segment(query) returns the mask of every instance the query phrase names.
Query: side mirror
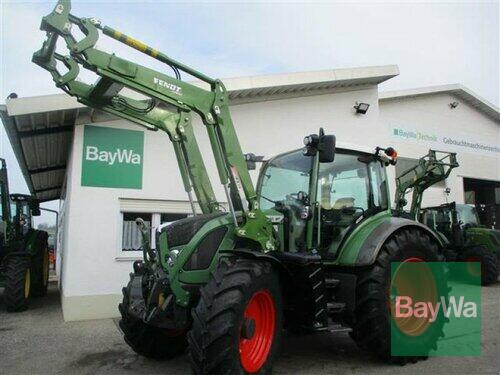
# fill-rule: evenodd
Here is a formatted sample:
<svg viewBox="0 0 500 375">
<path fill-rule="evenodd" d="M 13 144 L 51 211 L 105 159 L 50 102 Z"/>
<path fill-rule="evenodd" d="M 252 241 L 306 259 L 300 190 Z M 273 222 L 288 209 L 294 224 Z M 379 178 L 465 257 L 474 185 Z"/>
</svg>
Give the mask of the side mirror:
<svg viewBox="0 0 500 375">
<path fill-rule="evenodd" d="M 333 162 L 335 157 L 336 141 L 336 137 L 333 135 L 324 135 L 320 137 L 320 162 L 323 163 L 329 163 Z"/>
<path fill-rule="evenodd" d="M 334 161 L 335 153 L 336 141 L 336 137 L 333 135 L 325 135 L 323 128 L 320 128 L 319 135 L 313 134 L 308 136 L 304 138 L 304 143 L 305 147 L 303 150 L 303 154 L 306 156 L 315 156 L 318 151 L 319 153 L 319 161 L 322 163 L 329 163 Z"/>
<path fill-rule="evenodd" d="M 30 201 L 29 206 L 31 213 L 32 216 L 40 216 L 41 214 L 39 203 L 38 201 Z"/>
</svg>

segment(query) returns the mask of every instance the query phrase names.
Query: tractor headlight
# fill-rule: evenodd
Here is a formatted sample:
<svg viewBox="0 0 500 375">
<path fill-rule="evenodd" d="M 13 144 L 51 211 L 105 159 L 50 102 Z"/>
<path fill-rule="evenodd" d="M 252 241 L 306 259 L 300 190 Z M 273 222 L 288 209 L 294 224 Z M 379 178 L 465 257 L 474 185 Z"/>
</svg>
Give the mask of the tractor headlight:
<svg viewBox="0 0 500 375">
<path fill-rule="evenodd" d="M 309 220 L 312 216 L 312 208 L 308 205 L 304 206 L 303 206 L 300 212 L 300 218 L 303 220 Z"/>
</svg>

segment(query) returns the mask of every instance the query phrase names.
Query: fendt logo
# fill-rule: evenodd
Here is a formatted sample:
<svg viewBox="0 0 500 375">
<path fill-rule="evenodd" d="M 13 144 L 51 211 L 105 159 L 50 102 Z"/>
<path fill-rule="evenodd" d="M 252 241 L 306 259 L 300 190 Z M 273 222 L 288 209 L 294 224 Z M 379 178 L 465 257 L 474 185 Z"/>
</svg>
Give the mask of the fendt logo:
<svg viewBox="0 0 500 375">
<path fill-rule="evenodd" d="M 144 132 L 133 130 L 86 125 L 84 129 L 84 137 L 82 157 L 82 171 L 81 182 L 82 186 L 101 187 L 142 189 L 143 160 Z"/>
<path fill-rule="evenodd" d="M 181 95 L 182 93 L 182 88 L 174 84 L 172 84 L 161 79 L 154 77 L 154 83 L 162 87 L 166 88 L 175 93 Z"/>
<path fill-rule="evenodd" d="M 141 164 L 141 156 L 132 150 L 120 149 L 116 149 L 114 152 L 110 151 L 101 151 L 98 147 L 92 146 L 87 146 L 85 154 L 86 155 L 85 159 L 89 161 L 96 161 L 103 162 L 109 165 L 114 165 L 116 161 L 117 163 L 134 164 Z"/>
</svg>

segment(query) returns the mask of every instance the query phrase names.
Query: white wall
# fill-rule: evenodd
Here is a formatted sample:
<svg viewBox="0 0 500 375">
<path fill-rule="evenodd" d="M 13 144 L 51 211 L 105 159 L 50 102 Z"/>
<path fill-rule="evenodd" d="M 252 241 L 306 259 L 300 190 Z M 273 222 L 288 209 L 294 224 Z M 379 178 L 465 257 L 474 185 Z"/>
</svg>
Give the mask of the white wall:
<svg viewBox="0 0 500 375">
<path fill-rule="evenodd" d="M 166 134 L 144 130 L 143 185 L 142 190 L 87 187 L 80 186 L 84 124 L 92 123 L 90 118 L 80 118 L 75 129 L 73 151 L 68 166 L 64 229 L 62 293 L 64 316 L 66 320 L 87 319 L 114 316 L 118 314 L 116 306 L 121 296 L 121 288 L 127 283 L 132 267 L 130 259 L 124 259 L 121 249 L 120 199 L 186 200 L 172 147 Z M 270 156 L 289 150 L 302 147 L 302 140 L 305 135 L 317 132 L 320 126 L 324 127 L 326 132 L 336 134 L 338 141 L 373 145 L 382 144 L 384 135 L 378 128 L 378 96 L 376 87 L 372 86 L 352 91 L 345 91 L 334 94 L 235 105 L 231 108 L 234 123 L 244 151 Z M 215 164 L 210 156 L 205 161 L 219 200 L 225 200 L 219 184 Z M 203 155 L 210 155 L 208 138 L 203 125 L 199 121 L 194 124 Z M 137 130 L 142 128 L 125 121 L 119 120 L 92 124 L 103 126 Z M 366 115 L 355 115 L 353 107 L 356 101 L 369 103 L 371 107 Z"/>
<path fill-rule="evenodd" d="M 387 142 L 394 145 L 401 157 L 418 158 L 424 155 L 431 148 L 446 151 L 457 152 L 457 156 L 460 167 L 453 170 L 447 181 L 447 185 L 451 190 L 448 201 L 464 202 L 463 177 L 469 177 L 490 180 L 500 180 L 500 153 L 481 150 L 447 144 L 443 144 L 443 138 L 461 139 L 486 145 L 500 147 L 500 122 L 486 116 L 462 100 L 446 93 L 402 99 L 380 100 L 380 128 L 387 133 Z M 442 188 L 430 188 L 424 196 L 423 206 L 427 206 L 445 203 L 446 198 Z M 406 139 L 393 136 L 393 128 L 399 128 L 428 135 L 435 136 L 435 140 L 432 138 L 425 140 Z M 459 106 L 451 110 L 449 103 L 458 102 Z M 394 182 L 391 190 L 395 191 Z"/>
</svg>

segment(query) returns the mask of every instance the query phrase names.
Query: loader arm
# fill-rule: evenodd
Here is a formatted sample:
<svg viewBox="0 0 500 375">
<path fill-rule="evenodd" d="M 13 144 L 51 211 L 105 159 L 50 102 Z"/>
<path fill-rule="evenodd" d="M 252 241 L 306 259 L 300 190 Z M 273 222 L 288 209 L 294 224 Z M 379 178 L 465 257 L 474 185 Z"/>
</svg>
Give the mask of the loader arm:
<svg viewBox="0 0 500 375">
<path fill-rule="evenodd" d="M 238 236 L 244 237 L 258 242 L 265 251 L 275 249 L 274 233 L 270 222 L 259 208 L 258 202 L 242 150 L 230 116 L 228 94 L 222 82 L 211 78 L 124 34 L 100 23 L 97 19 L 80 18 L 70 14 L 71 5 L 69 0 L 60 0 L 52 13 L 42 19 L 41 27 L 48 35 L 40 50 L 33 55 L 33 62 L 50 72 L 56 85 L 83 104 L 131 121 L 152 130 L 161 130 L 166 132 L 173 143 L 185 190 L 189 193 L 193 190 L 204 214 L 220 210 L 192 128 L 191 118 L 193 112 L 199 115 L 207 130 L 220 181 L 224 188 Z M 173 77 L 102 51 L 95 47 L 100 33 L 119 41 L 169 66 L 176 73 Z M 97 74 L 100 78 L 92 85 L 77 80 L 81 67 Z M 180 71 L 201 80 L 209 90 L 180 80 Z M 56 52 L 56 44 L 59 37 L 63 39 L 69 52 L 67 57 Z M 70 31 L 76 25 L 85 36 L 77 41 Z M 58 61 L 66 66 L 67 72 L 62 75 L 57 68 Z M 131 91 L 138 93 L 142 97 L 130 96 Z M 236 211 L 242 211 L 242 216 Z"/>
<path fill-rule="evenodd" d="M 418 160 L 418 164 L 403 172 L 400 176 L 396 178 L 396 210 L 399 214 L 403 213 L 404 207 L 407 203 L 405 195 L 412 190 L 412 200 L 410 210 L 410 214 L 412 219 L 416 220 L 420 211 L 423 195 L 426 189 L 435 184 L 446 179 L 454 168 L 459 166 L 455 153 L 446 152 L 434 150 L 429 150 L 428 154 L 422 157 Z"/>
</svg>

